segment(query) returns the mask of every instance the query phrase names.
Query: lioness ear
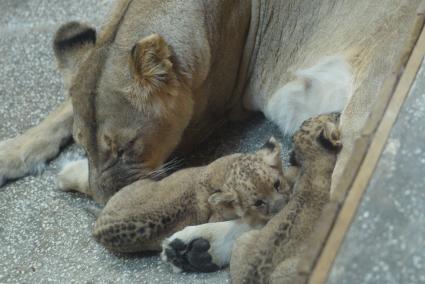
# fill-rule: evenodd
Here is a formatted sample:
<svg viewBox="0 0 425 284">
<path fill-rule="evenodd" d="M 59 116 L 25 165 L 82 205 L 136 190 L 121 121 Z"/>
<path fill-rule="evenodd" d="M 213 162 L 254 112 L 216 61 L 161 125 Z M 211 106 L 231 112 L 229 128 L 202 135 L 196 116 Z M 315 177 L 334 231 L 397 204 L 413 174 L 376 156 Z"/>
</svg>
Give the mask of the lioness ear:
<svg viewBox="0 0 425 284">
<path fill-rule="evenodd" d="M 280 143 L 272 136 L 263 146 L 257 153 L 261 155 L 265 163 L 274 168 L 281 170 L 282 166 L 281 158 L 280 157 L 282 149 Z"/>
<path fill-rule="evenodd" d="M 174 73 L 172 70 L 173 65 L 170 59 L 171 55 L 170 49 L 164 39 L 159 34 L 152 34 L 134 45 L 131 51 L 130 60 L 130 69 L 137 82 L 145 91 L 145 95 L 152 95 L 156 90 L 160 90 L 171 81 L 175 79 Z"/>
<path fill-rule="evenodd" d="M 229 204 L 235 200 L 236 200 L 236 197 L 234 193 L 228 192 L 215 192 L 217 193 L 213 193 L 208 199 L 208 202 L 212 205 L 225 204 Z"/>
<path fill-rule="evenodd" d="M 326 122 L 318 138 L 318 139 L 322 146 L 329 150 L 336 151 L 340 150 L 342 148 L 341 137 L 340 132 L 336 124 L 330 122 Z"/>
<path fill-rule="evenodd" d="M 62 71 L 67 72 L 75 67 L 83 54 L 95 44 L 96 40 L 96 30 L 88 25 L 74 21 L 62 25 L 57 31 L 55 35 L 53 45 L 54 51 L 59 67 Z"/>
</svg>

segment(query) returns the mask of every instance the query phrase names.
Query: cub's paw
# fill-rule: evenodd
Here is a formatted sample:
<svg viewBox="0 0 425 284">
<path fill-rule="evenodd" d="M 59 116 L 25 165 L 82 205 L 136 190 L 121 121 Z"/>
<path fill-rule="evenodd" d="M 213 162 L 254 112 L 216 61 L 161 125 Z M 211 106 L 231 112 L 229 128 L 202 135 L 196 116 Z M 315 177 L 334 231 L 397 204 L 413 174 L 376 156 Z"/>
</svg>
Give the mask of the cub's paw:
<svg viewBox="0 0 425 284">
<path fill-rule="evenodd" d="M 214 272 L 227 265 L 229 256 L 223 254 L 219 247 L 221 245 L 216 242 L 215 238 L 211 233 L 207 225 L 211 224 L 203 224 L 205 225 L 193 226 L 189 226 L 173 235 L 169 238 L 165 239 L 162 244 L 162 249 L 161 257 L 163 261 L 169 263 L 172 267 L 174 272 Z"/>
</svg>

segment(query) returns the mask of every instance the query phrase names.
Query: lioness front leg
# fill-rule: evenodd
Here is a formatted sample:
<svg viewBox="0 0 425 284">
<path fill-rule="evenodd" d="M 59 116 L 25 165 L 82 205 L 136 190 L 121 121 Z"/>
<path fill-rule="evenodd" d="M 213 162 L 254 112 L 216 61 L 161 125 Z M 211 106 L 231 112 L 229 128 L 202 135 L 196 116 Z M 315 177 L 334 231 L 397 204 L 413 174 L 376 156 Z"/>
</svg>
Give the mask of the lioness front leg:
<svg viewBox="0 0 425 284">
<path fill-rule="evenodd" d="M 163 261 L 170 263 L 176 273 L 184 271 L 193 272 L 212 272 L 229 265 L 233 245 L 236 239 L 244 233 L 252 229 L 251 226 L 239 220 L 210 223 L 194 226 L 189 226 L 168 238 L 163 241 L 161 257 Z"/>
<path fill-rule="evenodd" d="M 43 121 L 38 125 L 30 129 L 23 134 L 8 140 L 0 142 L 0 186 L 4 184 L 7 180 L 14 179 L 27 175 L 40 172 L 43 168 L 47 160 L 51 159 L 57 155 L 61 146 L 68 142 L 72 135 L 73 114 L 71 102 L 69 99 Z"/>
</svg>

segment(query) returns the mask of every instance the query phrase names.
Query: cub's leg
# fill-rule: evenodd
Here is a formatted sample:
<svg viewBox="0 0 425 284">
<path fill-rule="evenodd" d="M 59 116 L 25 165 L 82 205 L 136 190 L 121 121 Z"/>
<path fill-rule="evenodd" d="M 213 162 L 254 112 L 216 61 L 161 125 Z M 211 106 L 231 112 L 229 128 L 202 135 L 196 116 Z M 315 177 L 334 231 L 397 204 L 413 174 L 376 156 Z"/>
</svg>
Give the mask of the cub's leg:
<svg viewBox="0 0 425 284">
<path fill-rule="evenodd" d="M 182 230 L 165 239 L 161 246 L 163 250 L 161 256 L 163 261 L 168 262 L 172 267 L 174 272 L 190 271 L 191 272 L 212 272 L 229 265 L 233 245 L 236 239 L 244 233 L 253 229 L 249 225 L 238 220 L 210 223 L 194 226 L 189 226 Z"/>
<path fill-rule="evenodd" d="M 136 182 L 125 187 L 116 193 L 107 203 L 96 221 L 93 230 L 93 237 L 101 244 L 113 252 L 120 252 L 129 253 L 151 251 L 161 251 L 161 241 L 189 225 L 203 223 L 208 221 L 208 214 L 204 212 L 200 212 L 197 203 L 196 196 L 184 188 L 172 188 L 173 191 L 168 191 L 159 184 L 161 183 L 148 179 L 144 179 Z"/>
<path fill-rule="evenodd" d="M 66 164 L 63 168 L 58 175 L 57 180 L 59 189 L 63 191 L 77 191 L 89 195 L 88 166 L 88 162 L 86 158 L 81 160 L 73 161 Z"/>
<path fill-rule="evenodd" d="M 28 130 L 23 134 L 8 140 L 0 142 L 0 186 L 8 180 L 18 178 L 26 175 L 40 172 L 45 165 L 46 161 L 53 158 L 59 153 L 60 147 L 69 141 L 72 135 L 73 115 L 71 102 L 69 99 L 43 121 L 38 125 Z"/>
<path fill-rule="evenodd" d="M 95 224 L 92 233 L 95 240 L 112 252 L 117 253 L 133 253 L 150 251 L 151 252 L 159 252 L 161 247 L 161 241 L 165 236 L 158 234 L 160 224 L 141 219 L 134 216 L 130 216 L 117 218 L 105 218 L 101 213 Z"/>
<path fill-rule="evenodd" d="M 244 283 L 246 280 L 246 276 L 249 272 L 253 270 L 250 264 L 250 260 L 252 256 L 251 252 L 253 249 L 253 245 L 255 245 L 257 240 L 261 237 L 261 230 L 251 230 L 237 239 L 235 243 L 231 254 L 230 271 L 231 278 L 233 283 Z M 254 278 L 256 279 L 252 281 L 258 280 L 258 276 Z"/>
<path fill-rule="evenodd" d="M 298 278 L 297 269 L 300 257 L 296 256 L 289 257 L 283 261 L 275 268 L 270 277 L 268 274 L 270 263 L 266 261 L 266 256 L 262 260 L 263 255 L 270 253 L 266 250 L 258 250 L 258 245 L 265 233 L 261 230 L 251 230 L 236 240 L 231 257 L 230 272 L 232 283 L 274 283 L 278 284 L 289 283 L 304 283 Z M 275 248 L 274 243 L 270 241 L 269 248 Z M 259 258 L 263 261 L 251 261 L 256 258 Z"/>
<path fill-rule="evenodd" d="M 297 257 L 291 257 L 281 262 L 272 273 L 270 277 L 270 283 L 273 284 L 292 283 L 290 284 L 304 283 L 306 279 L 299 277 L 299 276 L 297 272 L 297 267 L 299 262 L 299 258 Z"/>
<path fill-rule="evenodd" d="M 105 206 L 95 223 L 92 232 L 94 239 L 112 252 L 121 253 L 132 253 L 150 251 L 161 251 L 161 242 L 167 235 L 167 228 L 173 228 L 173 215 L 175 216 L 172 205 L 164 207 L 162 211 L 152 210 L 146 209 L 146 200 L 149 200 L 149 196 L 144 194 L 143 191 L 149 191 L 148 186 L 154 181 L 146 180 L 141 180 L 122 189 L 113 196 Z"/>
</svg>

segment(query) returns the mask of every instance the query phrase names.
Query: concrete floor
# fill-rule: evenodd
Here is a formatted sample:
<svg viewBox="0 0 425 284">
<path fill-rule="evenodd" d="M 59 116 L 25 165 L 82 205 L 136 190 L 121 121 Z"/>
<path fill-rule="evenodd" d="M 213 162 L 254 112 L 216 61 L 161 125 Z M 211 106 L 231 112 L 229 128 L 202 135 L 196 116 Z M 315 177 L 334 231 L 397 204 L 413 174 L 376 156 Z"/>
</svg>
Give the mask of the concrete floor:
<svg viewBox="0 0 425 284">
<path fill-rule="evenodd" d="M 67 147 L 63 153 L 49 164 L 44 172 L 38 176 L 31 176 L 9 183 L 0 189 L 0 283 L 208 283 L 228 283 L 228 275 L 226 271 L 209 274 L 173 274 L 167 266 L 160 262 L 158 256 L 117 256 L 109 253 L 92 239 L 90 233 L 94 218 L 89 209 L 94 206 L 93 202 L 81 196 L 59 192 L 55 185 L 55 177 L 64 159 L 81 155 L 83 151 L 74 145 Z M 0 96 L 0 141 L 17 135 L 38 122 L 65 98 L 60 75 L 56 70 L 51 44 L 54 33 L 60 24 L 72 20 L 81 20 L 99 26 L 112 0 L 68 1 L 28 0 L 1 0 L 0 5 Z M 189 158 L 189 164 L 206 162 L 228 153 L 253 150 L 260 146 L 273 134 L 282 140 L 277 128 L 260 116 L 255 116 L 242 125 L 238 124 L 229 125 L 200 150 Z M 287 159 L 289 141 L 286 137 L 283 159 Z"/>
</svg>

